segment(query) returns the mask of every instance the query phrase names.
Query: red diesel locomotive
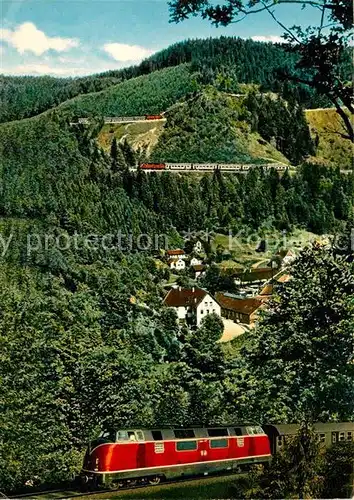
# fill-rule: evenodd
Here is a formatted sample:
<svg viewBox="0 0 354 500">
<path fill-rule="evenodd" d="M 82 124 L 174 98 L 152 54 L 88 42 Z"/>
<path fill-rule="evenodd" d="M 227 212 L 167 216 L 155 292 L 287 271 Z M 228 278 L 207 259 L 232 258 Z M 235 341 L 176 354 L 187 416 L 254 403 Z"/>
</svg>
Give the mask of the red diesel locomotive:
<svg viewBox="0 0 354 500">
<path fill-rule="evenodd" d="M 270 443 L 268 437 L 260 426 L 254 425 L 245 426 L 178 429 L 140 430 L 124 430 L 103 432 L 97 440 L 91 442 L 86 454 L 81 475 L 83 482 L 96 486 L 114 483 L 118 485 L 142 483 L 158 484 L 162 479 L 168 479 L 192 475 L 212 473 L 238 469 L 240 465 L 264 462 L 268 462 L 271 457 Z"/>
</svg>

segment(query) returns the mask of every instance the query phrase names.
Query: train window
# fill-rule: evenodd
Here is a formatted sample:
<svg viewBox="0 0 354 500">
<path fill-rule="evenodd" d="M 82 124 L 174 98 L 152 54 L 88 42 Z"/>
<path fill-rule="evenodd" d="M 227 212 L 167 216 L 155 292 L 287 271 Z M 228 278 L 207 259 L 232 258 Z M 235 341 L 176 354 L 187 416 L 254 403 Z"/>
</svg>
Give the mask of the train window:
<svg viewBox="0 0 354 500">
<path fill-rule="evenodd" d="M 225 428 L 220 428 L 218 429 L 207 429 L 208 435 L 208 436 L 212 437 L 227 436 L 228 436 L 228 430 Z"/>
<path fill-rule="evenodd" d="M 277 443 L 278 447 L 281 447 L 283 443 L 283 436 L 278 436 L 277 439 Z"/>
<path fill-rule="evenodd" d="M 228 446 L 228 439 L 217 439 L 215 440 L 211 440 L 210 443 L 210 448 L 227 448 Z"/>
<path fill-rule="evenodd" d="M 190 451 L 197 450 L 197 442 L 195 441 L 181 441 L 176 443 L 176 447 L 177 451 Z"/>
<path fill-rule="evenodd" d="M 128 433 L 128 437 L 130 441 L 135 441 L 137 440 L 137 436 L 136 438 L 135 432 L 131 431 L 129 432 Z"/>
<path fill-rule="evenodd" d="M 352 432 L 349 431 L 347 434 L 347 439 L 348 441 L 352 441 Z"/>
<path fill-rule="evenodd" d="M 242 436 L 242 429 L 238 427 L 239 428 L 234 428 L 234 429 L 236 436 Z"/>
<path fill-rule="evenodd" d="M 142 431 L 136 431 L 136 436 L 139 441 L 144 441 L 144 435 Z"/>
<path fill-rule="evenodd" d="M 128 432 L 126 431 L 118 431 L 117 434 L 117 441 L 128 440 L 129 440 Z"/>
<path fill-rule="evenodd" d="M 340 432 L 339 435 L 339 441 L 344 441 L 345 439 L 345 434 L 344 432 Z"/>
<path fill-rule="evenodd" d="M 246 431 L 248 435 L 251 435 L 264 434 L 263 429 L 259 426 L 248 426 L 250 427 L 246 427 Z"/>
<path fill-rule="evenodd" d="M 337 434 L 336 432 L 332 432 L 332 443 L 336 443 L 337 441 Z"/>
<path fill-rule="evenodd" d="M 183 439 L 194 438 L 195 436 L 194 430 L 192 429 L 177 429 L 175 430 L 174 431 L 175 437 L 178 439 Z"/>
<path fill-rule="evenodd" d="M 154 430 L 156 431 L 152 431 L 152 435 L 154 440 L 156 441 L 163 440 L 162 436 L 162 432 L 158 430 Z"/>
<path fill-rule="evenodd" d="M 253 434 L 264 434 L 264 432 L 261 426 L 257 426 L 253 427 Z"/>
</svg>

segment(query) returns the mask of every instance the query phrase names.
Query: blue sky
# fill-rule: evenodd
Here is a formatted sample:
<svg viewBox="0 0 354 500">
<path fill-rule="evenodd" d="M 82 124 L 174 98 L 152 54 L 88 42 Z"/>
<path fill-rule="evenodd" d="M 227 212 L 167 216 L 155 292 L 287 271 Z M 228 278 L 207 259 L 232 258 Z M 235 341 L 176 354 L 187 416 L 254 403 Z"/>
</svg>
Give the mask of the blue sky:
<svg viewBox="0 0 354 500">
<path fill-rule="evenodd" d="M 137 63 L 153 52 L 162 49 L 175 42 L 190 38 L 216 37 L 222 35 L 233 35 L 245 38 L 256 37 L 276 39 L 282 34 L 282 30 L 267 13 L 258 14 L 250 17 L 242 22 L 225 28 L 215 28 L 206 21 L 196 18 L 177 24 L 169 24 L 168 0 L 0 0 L 1 15 L 0 45 L 1 73 L 20 75 L 24 74 L 66 76 L 75 76 L 89 74 L 122 67 Z M 279 18 L 287 25 L 299 24 L 306 25 L 316 21 L 318 16 L 317 11 L 310 7 L 303 11 L 296 5 L 278 6 Z"/>
</svg>

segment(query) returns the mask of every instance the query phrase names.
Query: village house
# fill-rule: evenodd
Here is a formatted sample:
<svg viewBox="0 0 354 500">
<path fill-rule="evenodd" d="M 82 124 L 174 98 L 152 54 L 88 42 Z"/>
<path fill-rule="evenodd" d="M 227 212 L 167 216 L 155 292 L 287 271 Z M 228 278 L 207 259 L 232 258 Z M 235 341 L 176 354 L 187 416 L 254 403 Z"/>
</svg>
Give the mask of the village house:
<svg viewBox="0 0 354 500">
<path fill-rule="evenodd" d="M 203 246 L 201 242 L 202 241 L 197 240 L 194 245 L 193 250 L 196 254 L 201 254 L 203 250 Z"/>
<path fill-rule="evenodd" d="M 187 240 L 185 243 L 185 249 L 186 253 L 191 254 L 199 255 L 203 253 L 204 249 L 202 242 L 200 240 L 196 240 L 192 239 L 194 240 Z"/>
<path fill-rule="evenodd" d="M 179 320 L 194 323 L 199 326 L 203 318 L 204 318 L 210 314 L 214 313 L 221 317 L 221 308 L 217 301 L 205 290 L 195 287 L 190 289 L 179 287 L 173 287 L 167 294 L 163 302 L 164 305 L 175 309 Z"/>
<path fill-rule="evenodd" d="M 259 268 L 251 269 L 250 271 L 242 272 L 237 271 L 234 275 L 235 283 L 239 285 L 252 283 L 255 285 L 261 285 L 272 279 L 276 273 L 274 269 L 267 267 L 265 268 Z"/>
<path fill-rule="evenodd" d="M 170 270 L 182 271 L 183 270 L 186 268 L 186 264 L 184 260 L 183 259 L 178 257 L 179 258 L 172 258 L 168 260 L 168 263 Z"/>
<path fill-rule="evenodd" d="M 181 259 L 186 259 L 186 255 L 184 250 L 180 249 L 175 249 L 173 250 L 167 250 L 166 253 L 167 258 L 170 259 L 174 258 Z"/>
<path fill-rule="evenodd" d="M 202 260 L 199 259 L 195 257 L 192 257 L 190 261 L 190 265 L 191 267 L 195 266 L 200 265 L 202 264 Z"/>
<path fill-rule="evenodd" d="M 207 266 L 206 266 L 202 264 L 200 264 L 192 266 L 192 268 L 194 272 L 194 278 L 197 279 L 201 278 L 205 273 Z"/>
<path fill-rule="evenodd" d="M 216 295 L 216 299 L 221 307 L 221 313 L 222 317 L 232 320 L 235 322 L 249 325 L 253 325 L 257 320 L 259 312 L 264 306 L 263 301 L 258 298 L 239 298 L 230 294 L 218 292 Z"/>
</svg>

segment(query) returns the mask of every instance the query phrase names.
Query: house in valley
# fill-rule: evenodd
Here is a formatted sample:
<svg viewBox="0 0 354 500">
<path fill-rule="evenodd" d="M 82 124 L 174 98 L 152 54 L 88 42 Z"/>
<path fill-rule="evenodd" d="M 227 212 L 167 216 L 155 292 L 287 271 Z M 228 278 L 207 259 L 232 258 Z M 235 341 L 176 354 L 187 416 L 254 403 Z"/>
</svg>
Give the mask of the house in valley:
<svg viewBox="0 0 354 500">
<path fill-rule="evenodd" d="M 264 302 L 258 298 L 240 298 L 228 293 L 217 292 L 216 299 L 221 307 L 221 313 L 222 317 L 232 320 L 235 322 L 249 325 L 253 325 L 257 320 L 259 312 L 264 306 Z"/>
<path fill-rule="evenodd" d="M 195 266 L 200 265 L 202 264 L 202 260 L 197 258 L 198 257 L 192 257 L 190 261 L 190 265 L 191 267 Z"/>
<path fill-rule="evenodd" d="M 207 266 L 202 264 L 200 264 L 192 266 L 192 269 L 194 273 L 194 279 L 198 280 L 199 279 L 204 275 L 207 268 Z"/>
<path fill-rule="evenodd" d="M 163 301 L 164 305 L 175 309 L 179 320 L 189 322 L 199 326 L 203 318 L 213 313 L 214 313 L 221 317 L 221 308 L 217 301 L 207 291 L 197 287 L 190 288 L 183 288 L 178 286 L 173 288 L 168 292 Z"/>
<path fill-rule="evenodd" d="M 183 271 L 186 267 L 186 261 L 180 258 L 170 258 L 168 261 L 168 265 L 171 271 L 172 270 L 179 271 Z"/>
<path fill-rule="evenodd" d="M 196 254 L 201 254 L 203 251 L 203 246 L 200 240 L 197 240 L 194 245 L 193 250 Z"/>
<path fill-rule="evenodd" d="M 166 255 L 168 259 L 176 258 L 184 260 L 186 259 L 186 255 L 184 250 L 180 249 L 174 249 L 172 250 L 168 250 L 166 251 Z"/>
</svg>

